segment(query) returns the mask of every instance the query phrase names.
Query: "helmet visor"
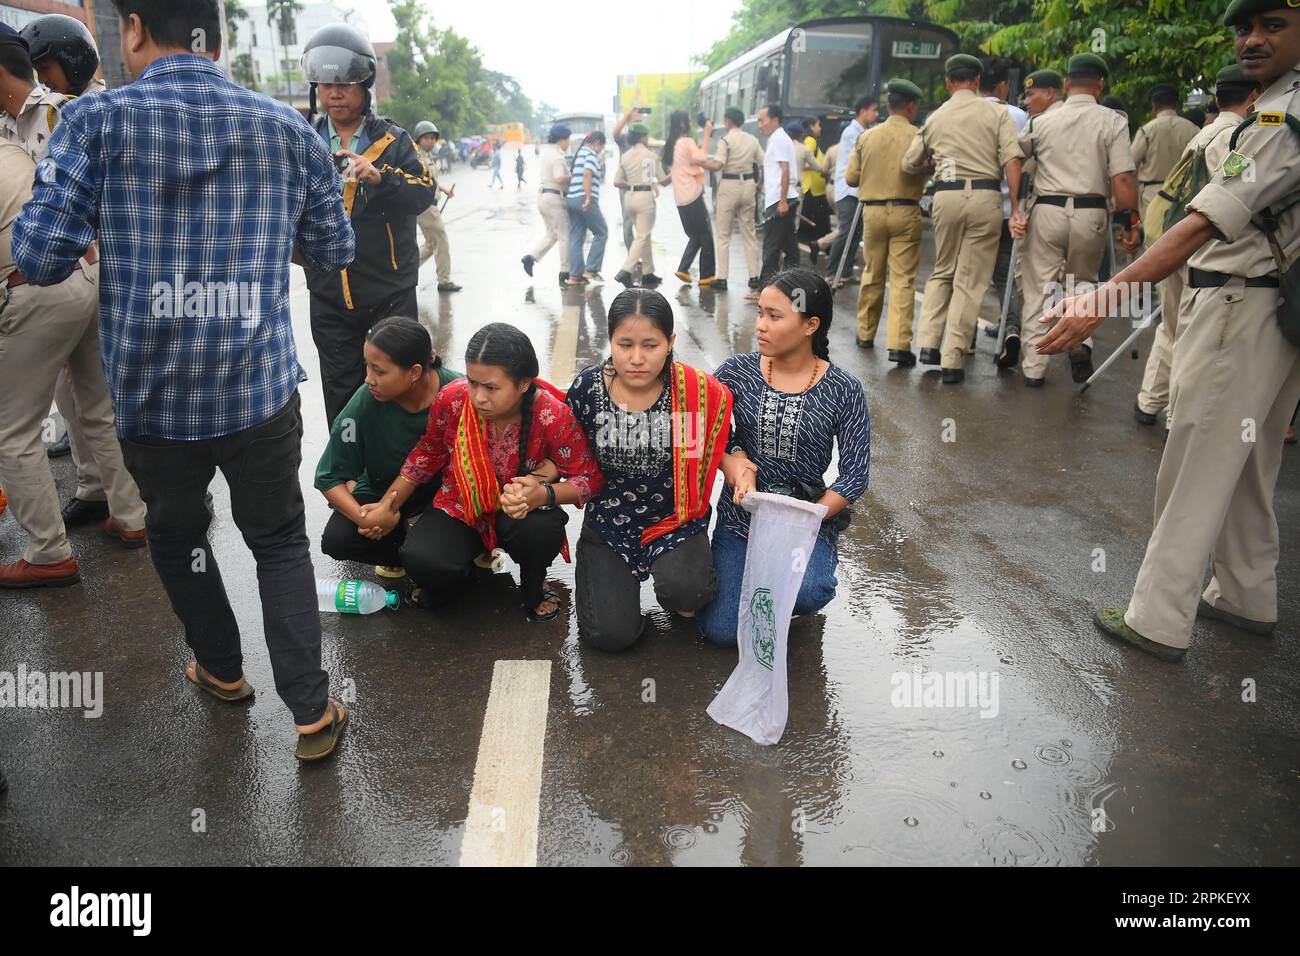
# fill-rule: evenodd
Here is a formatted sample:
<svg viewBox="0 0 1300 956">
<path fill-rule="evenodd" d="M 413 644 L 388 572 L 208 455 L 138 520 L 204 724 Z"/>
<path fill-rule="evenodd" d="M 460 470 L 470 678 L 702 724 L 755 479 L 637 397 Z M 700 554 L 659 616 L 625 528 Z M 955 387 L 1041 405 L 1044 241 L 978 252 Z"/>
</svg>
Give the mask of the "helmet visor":
<svg viewBox="0 0 1300 956">
<path fill-rule="evenodd" d="M 312 83 L 341 84 L 357 84 L 366 82 L 372 78 L 374 73 L 374 62 L 371 58 L 342 47 L 332 46 L 324 46 L 311 49 L 303 55 L 302 64 L 307 80 Z"/>
</svg>

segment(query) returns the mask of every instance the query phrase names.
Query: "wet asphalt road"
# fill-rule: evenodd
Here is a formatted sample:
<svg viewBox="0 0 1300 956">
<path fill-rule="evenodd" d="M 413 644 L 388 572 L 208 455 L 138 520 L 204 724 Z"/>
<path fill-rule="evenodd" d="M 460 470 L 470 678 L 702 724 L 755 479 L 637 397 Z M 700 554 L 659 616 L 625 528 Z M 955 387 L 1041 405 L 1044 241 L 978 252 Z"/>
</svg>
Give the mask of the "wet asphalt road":
<svg viewBox="0 0 1300 956">
<path fill-rule="evenodd" d="M 112 548 L 93 527 L 72 533 L 84 583 L 74 588 L 0 595 L 0 671 L 104 671 L 105 713 L 93 721 L 74 711 L 0 709 L 0 759 L 12 786 L 0 802 L 0 862 L 12 864 L 454 864 L 460 858 L 494 661 L 552 661 L 535 854 L 540 864 L 1295 864 L 1300 857 L 1300 651 L 1295 640 L 1300 620 L 1300 452 L 1288 448 L 1276 498 L 1282 538 L 1280 627 L 1272 638 L 1253 637 L 1216 623 L 1199 623 L 1185 664 L 1167 665 L 1107 641 L 1090 624 L 1093 606 L 1125 602 L 1146 545 L 1161 438 L 1130 415 L 1143 364 L 1124 357 L 1086 397 L 1077 395 L 1059 358 L 1043 390 L 1027 392 L 1016 373 L 997 373 L 986 337 L 962 387 L 940 387 L 937 372 L 893 369 L 883 354 L 854 348 L 853 286 L 838 296 L 831 355 L 865 382 L 874 425 L 871 487 L 842 542 L 839 595 L 823 614 L 791 625 L 789 724 L 780 746 L 762 749 L 704 713 L 737 660 L 658 610 L 649 586 L 643 597 L 655 625 L 638 648 L 617 657 L 580 647 L 571 613 L 548 625 L 525 625 L 510 578 L 503 575 L 450 610 L 325 619 L 324 656 L 336 692 L 349 693 L 354 720 L 337 760 L 308 768 L 294 762 L 291 717 L 275 693 L 261 633 L 254 566 L 230 517 L 227 489 L 218 474 L 212 539 L 242 629 L 249 681 L 262 690 L 251 707 L 227 708 L 196 692 L 181 676 L 189 654 L 146 552 Z M 421 316 L 453 368 L 479 325 L 501 319 L 525 328 L 556 383 L 605 354 L 605 310 L 622 253 L 615 196 L 604 197 L 612 232 L 602 289 L 562 294 L 553 251 L 530 283 L 517 262 L 541 232 L 534 187 L 488 191 L 488 172 L 455 167 L 460 191 L 446 209 L 459 295 L 437 294 L 432 260 L 421 271 Z M 678 305 L 680 355 L 708 367 L 755 344 L 737 240 L 729 294 L 663 286 Z M 292 289 L 307 425 L 302 472 L 317 575 L 371 576 L 372 569 L 337 564 L 318 553 L 328 508 L 309 483 L 327 435 L 301 273 Z M 890 675 L 917 669 L 998 673 L 998 712 L 892 706 Z M 659 274 L 670 276 L 684 240 L 670 196 L 662 196 L 656 238 Z M 23 536 L 9 515 L 0 520 L 0 561 L 19 558 Z M 76 485 L 68 459 L 53 464 L 65 498 Z M 1099 360 L 1126 334 L 1120 325 L 1100 333 Z M 574 570 L 558 561 L 552 572 L 567 600 Z M 1244 680 L 1254 681 L 1256 702 L 1241 700 Z"/>
</svg>

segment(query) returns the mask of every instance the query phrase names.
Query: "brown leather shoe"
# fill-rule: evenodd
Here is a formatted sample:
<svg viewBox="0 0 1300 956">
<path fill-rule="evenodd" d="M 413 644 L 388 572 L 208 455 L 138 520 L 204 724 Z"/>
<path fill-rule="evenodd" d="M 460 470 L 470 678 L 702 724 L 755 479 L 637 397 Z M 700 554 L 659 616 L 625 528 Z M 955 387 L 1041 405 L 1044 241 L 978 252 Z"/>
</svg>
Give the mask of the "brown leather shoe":
<svg viewBox="0 0 1300 956">
<path fill-rule="evenodd" d="M 144 547 L 147 543 L 146 537 L 147 533 L 145 529 L 134 531 L 128 531 L 124 529 L 110 516 L 106 521 L 104 527 L 106 534 L 121 541 L 127 549 L 136 549 Z"/>
<path fill-rule="evenodd" d="M 22 559 L 12 564 L 0 565 L 0 588 L 9 589 L 23 589 L 47 586 L 54 587 L 70 586 L 79 582 L 79 567 L 76 559 L 71 557 L 63 561 L 51 564 L 31 564 Z"/>
</svg>

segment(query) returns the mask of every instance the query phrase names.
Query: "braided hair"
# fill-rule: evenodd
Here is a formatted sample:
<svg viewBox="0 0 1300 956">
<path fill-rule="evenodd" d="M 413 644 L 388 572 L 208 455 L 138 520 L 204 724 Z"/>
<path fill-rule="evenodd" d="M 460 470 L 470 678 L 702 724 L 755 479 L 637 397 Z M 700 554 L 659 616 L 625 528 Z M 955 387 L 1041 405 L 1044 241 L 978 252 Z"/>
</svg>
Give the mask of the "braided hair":
<svg viewBox="0 0 1300 956">
<path fill-rule="evenodd" d="M 674 316 L 669 300 L 656 290 L 644 288 L 630 288 L 620 293 L 609 306 L 607 317 L 608 335 L 611 343 L 621 323 L 631 318 L 642 317 L 648 319 L 670 342 L 674 333 Z M 674 355 L 670 349 L 659 377 L 666 388 L 671 387 Z M 605 364 L 616 374 L 611 356 Z"/>
<path fill-rule="evenodd" d="M 526 378 L 532 380 L 522 399 L 519 447 L 519 470 L 522 475 L 528 468 L 527 450 L 537 390 L 536 378 L 539 374 L 539 363 L 531 341 L 520 329 L 505 323 L 495 322 L 484 326 L 471 338 L 466 351 L 466 364 L 480 364 L 500 367 L 510 380 L 517 383 Z"/>
</svg>

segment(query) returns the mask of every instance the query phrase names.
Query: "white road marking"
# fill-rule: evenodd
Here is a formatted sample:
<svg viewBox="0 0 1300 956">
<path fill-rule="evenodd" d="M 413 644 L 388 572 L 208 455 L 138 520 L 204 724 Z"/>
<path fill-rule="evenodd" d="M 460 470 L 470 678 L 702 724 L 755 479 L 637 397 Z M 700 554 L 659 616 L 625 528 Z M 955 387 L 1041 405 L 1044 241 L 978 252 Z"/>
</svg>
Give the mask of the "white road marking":
<svg viewBox="0 0 1300 956">
<path fill-rule="evenodd" d="M 460 866 L 536 866 L 540 792 L 544 742 L 549 698 L 551 662 L 546 660 L 496 661 L 483 727 L 460 860 Z"/>
</svg>

